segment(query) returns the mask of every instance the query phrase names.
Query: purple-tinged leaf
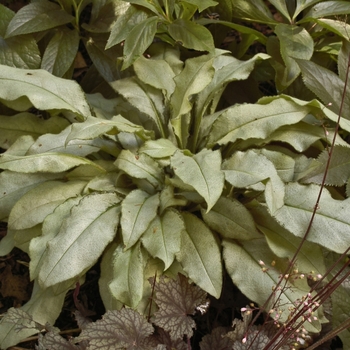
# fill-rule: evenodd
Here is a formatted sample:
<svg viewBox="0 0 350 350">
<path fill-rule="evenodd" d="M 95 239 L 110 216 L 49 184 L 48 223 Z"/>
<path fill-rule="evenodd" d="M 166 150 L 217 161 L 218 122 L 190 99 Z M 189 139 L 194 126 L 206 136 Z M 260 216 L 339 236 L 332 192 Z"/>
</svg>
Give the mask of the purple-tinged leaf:
<svg viewBox="0 0 350 350">
<path fill-rule="evenodd" d="M 159 308 L 159 309 L 154 316 L 154 323 L 158 326 L 169 332 L 172 339 L 182 339 L 184 335 L 191 337 L 193 333 L 193 328 L 195 328 L 195 322 L 189 317 L 186 315 L 194 314 L 195 308 L 206 300 L 206 292 L 196 286 L 189 284 L 187 278 L 179 274 L 178 279 L 167 281 L 161 276 L 159 283 L 156 283 L 155 288 L 155 293 L 156 297 L 155 301 Z"/>
<path fill-rule="evenodd" d="M 153 331 L 153 327 L 142 315 L 131 309 L 125 309 L 109 311 L 104 315 L 102 319 L 88 325 L 82 332 L 78 339 L 79 341 L 84 340 L 89 340 L 88 350 L 110 350 L 130 348 L 135 349 L 149 349 L 148 345 L 148 337 Z"/>
</svg>

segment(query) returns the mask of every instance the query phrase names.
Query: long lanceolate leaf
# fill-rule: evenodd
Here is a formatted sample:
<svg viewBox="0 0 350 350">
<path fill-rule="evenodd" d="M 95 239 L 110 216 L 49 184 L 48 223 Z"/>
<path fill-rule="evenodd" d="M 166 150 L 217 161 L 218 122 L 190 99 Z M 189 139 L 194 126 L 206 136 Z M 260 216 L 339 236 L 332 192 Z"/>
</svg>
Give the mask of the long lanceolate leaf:
<svg viewBox="0 0 350 350">
<path fill-rule="evenodd" d="M 55 238 L 50 241 L 47 246 L 47 251 L 42 263 L 42 267 L 39 274 L 39 280 L 41 285 L 48 287 L 78 276 L 83 273 L 96 262 L 105 248 L 114 238 L 119 220 L 120 207 L 118 204 L 120 200 L 114 193 L 104 193 L 102 194 L 94 194 L 84 197 L 78 205 L 72 209 L 71 214 L 62 224 L 60 231 Z"/>
<path fill-rule="evenodd" d="M 6 66 L 0 65 L 0 101 L 8 105 L 12 108 L 19 111 L 23 111 L 33 106 L 40 110 L 67 110 L 72 112 L 79 116 L 83 119 L 91 115 L 91 113 L 82 90 L 76 82 L 55 77 L 45 70 L 30 70 L 18 69 Z"/>
</svg>

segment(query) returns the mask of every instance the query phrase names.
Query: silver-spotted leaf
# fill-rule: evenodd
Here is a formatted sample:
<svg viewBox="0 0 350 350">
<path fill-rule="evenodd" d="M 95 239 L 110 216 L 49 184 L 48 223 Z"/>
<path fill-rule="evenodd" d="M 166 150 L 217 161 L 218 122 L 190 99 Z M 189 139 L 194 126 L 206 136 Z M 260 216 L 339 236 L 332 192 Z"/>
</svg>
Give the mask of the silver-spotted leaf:
<svg viewBox="0 0 350 350">
<path fill-rule="evenodd" d="M 189 284 L 187 278 L 180 274 L 179 273 L 177 280 L 167 280 L 163 277 L 160 278 L 160 281 L 155 283 L 155 301 L 159 308 L 154 315 L 154 323 L 158 326 L 169 332 L 172 339 L 182 339 L 186 335 L 190 338 L 193 334 L 193 328 L 195 328 L 195 322 L 188 315 L 194 314 L 196 307 L 206 301 L 206 293 L 197 286 Z"/>
<path fill-rule="evenodd" d="M 73 207 L 69 217 L 64 220 L 56 237 L 51 240 L 47 245 L 47 251 L 43 259 L 41 268 L 39 274 L 39 280 L 42 286 L 48 287 L 67 280 L 81 275 L 96 262 L 106 247 L 114 238 L 119 221 L 120 208 L 119 203 L 120 199 L 113 193 L 103 193 L 84 196 L 77 206 Z"/>
<path fill-rule="evenodd" d="M 176 175 L 185 183 L 193 187 L 205 200 L 207 204 L 207 213 L 213 207 L 219 198 L 222 192 L 224 184 L 224 175 L 221 169 L 221 154 L 219 151 L 215 151 L 204 149 L 192 156 L 187 156 L 183 153 L 179 151 L 174 154 L 171 158 L 171 165 Z"/>
<path fill-rule="evenodd" d="M 324 189 L 309 233 L 307 239 L 335 252 L 342 253 L 350 246 L 350 219 L 349 215 L 350 205 L 350 199 L 340 200 L 334 200 L 328 190 Z M 320 189 L 318 185 L 302 185 L 298 183 L 288 183 L 285 188 L 285 204 L 278 210 L 273 215 L 279 223 L 296 236 L 303 237 L 309 224 L 318 194 Z"/>
<path fill-rule="evenodd" d="M 122 202 L 121 211 L 122 215 L 121 222 L 123 241 L 127 249 L 133 246 L 139 239 L 148 227 L 157 214 L 157 210 L 159 205 L 159 195 L 157 194 L 152 196 L 141 190 L 134 190 L 128 194 Z"/>
<path fill-rule="evenodd" d="M 129 349 L 134 348 L 140 350 L 148 350 L 147 339 L 153 332 L 153 326 L 147 321 L 145 317 L 141 315 L 135 310 L 123 308 L 124 309 L 118 310 L 108 311 L 104 314 L 102 319 L 88 325 L 82 332 L 78 338 L 80 340 L 89 340 L 89 345 L 87 349 L 91 350 L 96 349 L 102 350 L 123 349 Z"/>
<path fill-rule="evenodd" d="M 182 231 L 181 242 L 181 249 L 176 255 L 176 259 L 180 262 L 183 268 L 194 283 L 207 292 L 217 298 L 220 296 L 222 287 L 222 271 L 220 247 L 212 231 L 205 225 L 203 221 L 198 218 L 194 215 L 184 211 L 182 214 L 185 224 L 186 231 Z"/>
<path fill-rule="evenodd" d="M 68 182 L 54 181 L 47 181 L 37 185 L 20 198 L 13 207 L 9 217 L 9 228 L 19 230 L 32 227 L 42 222 L 48 214 L 52 213 L 55 208 L 69 198 L 74 197 L 80 194 L 86 184 L 85 181 L 72 181 Z"/>
</svg>

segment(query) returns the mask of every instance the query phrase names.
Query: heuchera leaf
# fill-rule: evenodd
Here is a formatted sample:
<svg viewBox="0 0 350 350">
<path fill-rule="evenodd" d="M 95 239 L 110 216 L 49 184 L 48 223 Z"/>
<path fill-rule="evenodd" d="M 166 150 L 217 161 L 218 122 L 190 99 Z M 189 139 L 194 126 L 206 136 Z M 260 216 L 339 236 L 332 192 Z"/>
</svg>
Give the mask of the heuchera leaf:
<svg viewBox="0 0 350 350">
<path fill-rule="evenodd" d="M 182 339 L 185 334 L 190 338 L 193 334 L 193 328 L 195 328 L 195 322 L 188 315 L 193 315 L 197 306 L 206 301 L 206 293 L 197 286 L 191 285 L 188 282 L 187 278 L 180 274 L 179 273 L 177 280 L 170 280 L 166 281 L 163 275 L 160 279 L 160 281 L 155 283 L 155 301 L 159 309 L 155 312 L 153 320 L 156 325 L 169 332 L 172 339 Z"/>
<path fill-rule="evenodd" d="M 10 37 L 22 34 L 25 34 L 44 31 L 70 22 L 75 18 L 65 11 L 61 9 L 59 5 L 46 1 L 40 1 L 38 2 L 32 3 L 21 8 L 12 19 L 6 31 L 6 37 Z"/>
<path fill-rule="evenodd" d="M 119 223 L 120 206 L 118 204 L 120 200 L 114 193 L 103 193 L 84 196 L 78 205 L 72 208 L 70 216 L 63 222 L 59 232 L 56 237 L 47 243 L 47 252 L 43 260 L 39 275 L 40 284 L 46 287 L 59 283 L 78 276 L 93 265 L 101 255 L 106 246 L 111 242 L 116 233 L 116 229 Z"/>
<path fill-rule="evenodd" d="M 207 292 L 217 298 L 220 297 L 222 285 L 222 270 L 220 248 L 215 236 L 207 226 L 202 221 L 192 214 L 183 211 L 182 216 L 185 223 L 186 231 L 182 231 L 181 242 L 181 249 L 176 255 L 176 259 L 180 262 L 183 268 L 194 283 Z"/>
<path fill-rule="evenodd" d="M 40 110 L 66 110 L 71 111 L 79 116 L 85 118 L 91 115 L 91 113 L 83 92 L 79 85 L 74 81 L 64 79 L 56 77 L 44 70 L 33 70 L 19 69 L 6 66 L 0 65 L 0 98 L 1 102 L 8 104 L 15 110 L 23 111 L 27 109 L 32 105 Z"/>
<path fill-rule="evenodd" d="M 80 345 L 76 345 L 74 344 L 75 338 L 67 340 L 68 339 L 66 339 L 58 333 L 56 333 L 51 331 L 47 333 L 43 336 L 43 337 L 39 339 L 39 346 L 38 350 L 41 350 L 40 345 L 43 349 L 68 350 L 83 350 L 87 349 L 88 343 L 87 341 L 83 341 L 78 344 Z"/>
<path fill-rule="evenodd" d="M 127 349 L 136 348 L 140 350 L 147 350 L 146 341 L 153 331 L 152 325 L 141 315 L 136 311 L 124 308 L 119 311 L 118 310 L 108 311 L 104 314 L 102 319 L 88 325 L 82 332 L 78 338 L 78 340 L 89 340 L 89 345 L 88 349 L 111 350 L 112 349 Z"/>
<path fill-rule="evenodd" d="M 151 196 L 147 193 L 141 190 L 134 190 L 127 195 L 123 201 L 121 210 L 122 216 L 121 221 L 121 225 L 123 240 L 127 250 L 136 243 L 148 227 L 157 214 L 157 209 L 159 205 L 159 195 L 157 194 Z"/>
<path fill-rule="evenodd" d="M 171 158 L 171 165 L 176 175 L 185 183 L 193 187 L 205 200 L 207 204 L 207 212 L 209 212 L 219 198 L 222 192 L 224 184 L 224 175 L 221 169 L 221 153 L 218 151 L 213 151 L 204 149 L 191 157 L 186 155 L 179 151 L 174 154 Z"/>
<path fill-rule="evenodd" d="M 203 350 L 211 350 L 215 349 L 220 350 L 231 349 L 233 341 L 228 337 L 226 337 L 227 331 L 226 327 L 215 327 L 210 334 L 206 334 L 202 339 L 200 343 L 200 349 Z"/>
</svg>

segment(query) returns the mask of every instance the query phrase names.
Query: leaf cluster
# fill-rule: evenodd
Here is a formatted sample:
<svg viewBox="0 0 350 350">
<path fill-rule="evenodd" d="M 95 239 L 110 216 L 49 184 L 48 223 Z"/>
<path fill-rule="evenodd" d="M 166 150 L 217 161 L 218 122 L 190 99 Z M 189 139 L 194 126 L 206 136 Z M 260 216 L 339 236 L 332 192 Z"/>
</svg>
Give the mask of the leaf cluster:
<svg viewBox="0 0 350 350">
<path fill-rule="evenodd" d="M 0 254 L 5 255 L 17 246 L 30 256 L 30 276 L 35 286 L 31 299 L 23 308 L 38 324 L 53 323 L 59 314 L 66 294 L 97 261 L 101 261 L 100 293 L 107 310 L 121 309 L 123 304 L 145 315 L 151 290 L 148 279 L 155 274 L 174 277 L 181 273 L 214 298 L 220 297 L 224 270 L 245 296 L 262 306 L 282 323 L 289 319 L 291 308 L 308 293 L 310 281 L 324 275 L 328 269 L 350 247 L 349 192 L 349 95 L 342 92 L 347 83 L 350 47 L 347 22 L 335 16 L 350 13 L 350 4 L 344 1 L 296 1 L 295 6 L 283 1 L 270 1 L 270 8 L 262 1 L 158 1 L 82 1 L 68 0 L 53 2 L 42 0 L 30 3 L 15 14 L 0 4 L 0 38 L 4 50 L 0 57 L 0 147 L 6 151 L 0 155 L 0 220 L 8 222 L 8 234 L 0 243 Z M 191 331 L 193 323 L 173 321 L 169 315 L 176 313 L 170 302 L 163 301 L 154 322 L 177 339 Z M 0 321 L 0 343 L 3 349 L 34 332 L 27 328 L 16 332 L 14 325 Z M 315 311 L 315 319 L 303 325 L 310 333 L 318 333 L 327 321 L 338 324 L 343 316 L 334 313 L 328 321 L 320 308 Z M 287 278 L 276 304 L 269 296 L 299 249 L 293 278 Z M 71 78 L 76 71 L 81 43 L 91 64 L 79 84 Z M 316 199 L 321 187 L 331 145 L 332 153 L 324 190 L 307 239 L 300 245 L 313 214 Z M 343 315 L 349 318 L 350 310 L 342 301 L 348 289 L 342 284 L 332 298 L 333 308 L 342 307 Z M 239 32 L 240 40 L 219 48 L 223 29 Z M 121 311 L 121 318 L 141 317 L 130 311 Z M 120 322 L 110 312 L 104 322 Z M 251 53 L 258 42 L 266 52 Z M 171 298 L 188 298 L 177 294 L 173 285 Z M 152 331 L 145 322 L 145 340 Z M 343 343 L 349 345 L 348 331 L 342 337 Z M 258 30 L 257 23 L 262 23 L 271 29 Z M 339 133 L 337 121 L 341 112 Z"/>
</svg>

